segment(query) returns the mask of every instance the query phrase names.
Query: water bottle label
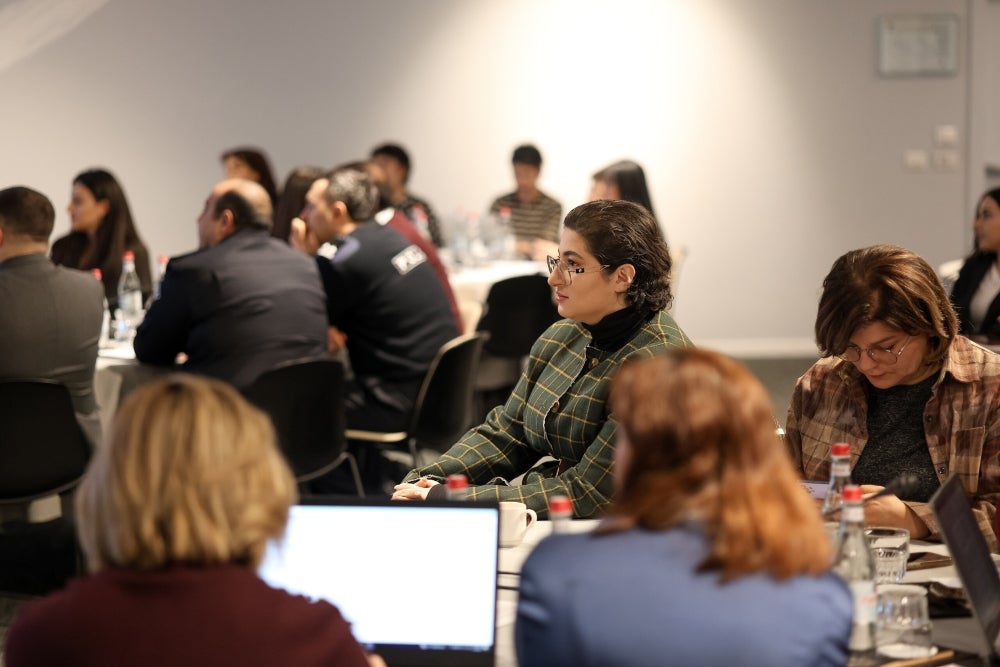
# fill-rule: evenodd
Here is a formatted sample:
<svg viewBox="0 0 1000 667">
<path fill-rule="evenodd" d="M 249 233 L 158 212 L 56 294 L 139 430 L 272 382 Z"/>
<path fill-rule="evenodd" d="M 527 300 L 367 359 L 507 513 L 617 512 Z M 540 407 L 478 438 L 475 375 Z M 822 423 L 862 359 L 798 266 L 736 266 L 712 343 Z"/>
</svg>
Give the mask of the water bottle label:
<svg viewBox="0 0 1000 667">
<path fill-rule="evenodd" d="M 877 603 L 874 581 L 866 580 L 849 582 L 854 602 L 855 614 L 855 624 L 863 624 L 874 623 L 876 619 Z"/>
<path fill-rule="evenodd" d="M 850 475 L 850 466 L 849 461 L 845 460 L 846 461 L 835 460 L 831 466 L 831 474 L 834 476 L 839 476 L 844 477 Z"/>
</svg>

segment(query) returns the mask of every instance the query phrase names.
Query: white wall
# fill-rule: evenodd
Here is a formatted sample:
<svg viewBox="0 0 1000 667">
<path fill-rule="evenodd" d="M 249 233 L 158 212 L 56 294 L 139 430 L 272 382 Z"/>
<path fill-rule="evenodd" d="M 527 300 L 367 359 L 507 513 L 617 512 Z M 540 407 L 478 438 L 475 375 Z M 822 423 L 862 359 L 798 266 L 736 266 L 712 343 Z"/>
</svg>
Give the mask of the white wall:
<svg viewBox="0 0 1000 667">
<path fill-rule="evenodd" d="M 850 248 L 891 241 L 913 248 L 934 264 L 963 255 L 970 242 L 968 218 L 985 157 L 964 150 L 972 130 L 997 138 L 995 97 L 970 99 L 965 33 L 969 21 L 998 13 L 988 0 L 531 0 L 289 0 L 279 3 L 248 3 L 237 0 L 0 0 L 0 186 L 23 183 L 40 188 L 63 209 L 73 174 L 90 165 L 108 165 L 126 186 L 140 230 L 154 253 L 179 253 L 195 246 L 194 218 L 220 171 L 218 153 L 233 144 L 256 143 L 270 152 L 280 180 L 296 164 L 330 165 L 364 156 L 375 143 L 398 139 L 415 159 L 411 186 L 446 215 L 459 207 L 479 209 L 511 185 L 508 154 L 519 141 L 536 141 L 544 153 L 543 187 L 570 208 L 584 200 L 592 171 L 617 158 L 632 157 L 646 166 L 656 209 L 671 242 L 689 248 L 674 314 L 694 339 L 728 346 L 809 348 L 819 285 L 834 258 Z M 959 75 L 945 78 L 887 79 L 877 76 L 876 19 L 882 15 L 914 12 L 955 13 L 963 26 Z M 963 150 L 958 171 L 905 172 L 901 157 L 908 148 L 932 151 L 935 126 L 957 125 Z M 48 27 L 29 45 L 10 40 L 29 22 Z M 61 210 L 56 232 L 69 227 Z M 973 30 L 986 41 L 997 33 Z"/>
</svg>

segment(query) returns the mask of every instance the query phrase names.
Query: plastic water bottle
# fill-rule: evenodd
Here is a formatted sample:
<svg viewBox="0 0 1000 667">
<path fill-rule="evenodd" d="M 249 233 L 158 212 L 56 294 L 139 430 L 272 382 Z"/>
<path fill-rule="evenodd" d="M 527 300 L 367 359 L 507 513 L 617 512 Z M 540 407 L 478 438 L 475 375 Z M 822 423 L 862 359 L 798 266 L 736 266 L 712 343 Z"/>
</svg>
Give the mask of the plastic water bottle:
<svg viewBox="0 0 1000 667">
<path fill-rule="evenodd" d="M 452 501 L 465 501 L 467 496 L 468 482 L 466 476 L 460 473 L 447 475 L 446 482 L 446 499 Z"/>
<path fill-rule="evenodd" d="M 548 508 L 549 518 L 552 523 L 552 533 L 558 533 L 569 532 L 573 514 L 571 498 L 563 495 L 556 495 L 548 499 Z"/>
<path fill-rule="evenodd" d="M 824 517 L 832 516 L 842 509 L 843 503 L 842 495 L 845 488 L 851 484 L 850 455 L 850 445 L 846 443 L 834 443 L 831 448 L 830 482 L 823 503 L 822 510 Z"/>
<path fill-rule="evenodd" d="M 854 604 L 854 621 L 849 641 L 850 665 L 876 665 L 875 627 L 877 600 L 875 589 L 876 567 L 864 530 L 864 513 L 861 488 L 855 485 L 847 485 L 843 492 L 843 507 L 838 551 L 835 558 L 834 571 L 843 578 L 850 588 Z"/>
<path fill-rule="evenodd" d="M 516 258 L 516 239 L 511 226 L 511 222 L 512 212 L 510 207 L 499 207 L 497 220 L 498 228 L 498 235 L 500 239 L 501 248 L 500 253 L 500 258 L 509 260 Z"/>
<path fill-rule="evenodd" d="M 423 206 L 416 204 L 411 207 L 410 213 L 410 217 L 415 226 L 422 236 L 428 240 L 431 240 L 431 236 L 429 228 L 429 222 L 427 213 Z"/>
<path fill-rule="evenodd" d="M 104 289 L 102 277 L 102 272 L 100 268 L 95 268 L 90 271 L 101 286 L 102 291 L 103 311 L 102 321 L 99 340 L 99 348 L 105 348 L 109 346 L 110 342 L 110 313 L 109 306 Z"/>
<path fill-rule="evenodd" d="M 117 337 L 121 340 L 130 340 L 134 334 L 136 328 L 144 316 L 141 283 L 135 268 L 134 252 L 126 251 L 123 256 L 123 266 L 118 285 L 118 320 Z"/>
<path fill-rule="evenodd" d="M 157 268 L 156 277 L 152 293 L 146 303 L 145 308 L 147 311 L 152 303 L 154 301 L 158 299 L 160 295 L 161 284 L 166 271 L 166 267 L 170 257 L 164 254 L 160 254 L 157 259 Z"/>
</svg>

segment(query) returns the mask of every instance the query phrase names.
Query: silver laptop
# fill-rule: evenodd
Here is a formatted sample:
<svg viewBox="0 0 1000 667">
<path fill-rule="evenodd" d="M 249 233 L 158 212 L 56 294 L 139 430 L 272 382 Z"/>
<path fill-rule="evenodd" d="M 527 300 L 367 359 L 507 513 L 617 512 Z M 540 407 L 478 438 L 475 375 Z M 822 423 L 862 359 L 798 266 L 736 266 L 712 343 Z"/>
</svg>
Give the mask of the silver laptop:
<svg viewBox="0 0 1000 667">
<path fill-rule="evenodd" d="M 455 666 L 492 667 L 495 659 L 499 511 L 497 503 L 394 502 L 386 500 L 308 500 L 292 508 L 283 542 L 270 544 L 258 574 L 272 586 L 335 604 L 352 626 L 353 635 L 369 650 L 378 653 L 393 667 Z"/>
<path fill-rule="evenodd" d="M 967 496 L 958 476 L 953 473 L 929 501 L 945 543 L 948 547 L 955 568 L 962 582 L 973 614 L 982 633 L 983 648 L 989 652 L 990 664 L 997 664 L 998 655 L 997 642 L 1000 631 L 1000 575 L 989 551 L 987 543 L 978 526 Z"/>
</svg>

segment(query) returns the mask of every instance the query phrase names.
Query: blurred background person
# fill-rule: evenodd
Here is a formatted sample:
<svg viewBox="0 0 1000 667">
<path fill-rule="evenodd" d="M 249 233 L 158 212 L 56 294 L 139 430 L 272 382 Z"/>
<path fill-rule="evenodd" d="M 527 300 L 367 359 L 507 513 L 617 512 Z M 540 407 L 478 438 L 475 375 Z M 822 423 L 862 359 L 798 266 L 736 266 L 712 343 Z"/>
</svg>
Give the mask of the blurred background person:
<svg viewBox="0 0 1000 667">
<path fill-rule="evenodd" d="M 114 313 L 118 303 L 118 284 L 122 271 L 123 254 L 128 250 L 134 253 L 135 267 L 141 283 L 144 303 L 153 291 L 148 250 L 138 234 L 124 191 L 114 176 L 105 169 L 91 169 L 80 173 L 74 178 L 68 210 L 70 217 L 70 233 L 56 240 L 52 245 L 51 258 L 55 264 L 83 270 L 100 269 L 110 312 Z"/>
<path fill-rule="evenodd" d="M 843 581 L 829 572 L 833 550 L 815 505 L 802 487 L 774 429 L 773 412 L 767 392 L 746 368 L 718 353 L 690 348 L 673 350 L 654 358 L 626 362 L 612 383 L 611 410 L 620 424 L 616 433 L 614 502 L 605 520 L 591 533 L 554 535 L 540 542 L 522 568 L 515 636 L 520 667 L 582 664 L 686 666 L 690 665 L 763 667 L 838 666 L 845 664 L 853 614 L 852 596 Z"/>
<path fill-rule="evenodd" d="M 462 473 L 469 479 L 469 500 L 510 500 L 523 502 L 541 517 L 548 516 L 547 499 L 553 495 L 566 495 L 572 500 L 575 517 L 588 518 L 602 515 L 611 499 L 613 442 L 616 425 L 606 403 L 612 375 L 627 357 L 655 355 L 670 348 L 691 345 L 687 337 L 669 313 L 671 258 L 654 219 L 644 208 L 624 201 L 586 203 L 568 212 L 561 235 L 559 258 L 549 257 L 550 281 L 561 320 L 547 329 L 533 345 L 527 365 L 506 403 L 493 409 L 482 424 L 470 430 L 436 461 L 408 473 L 392 497 L 403 501 L 445 497 L 444 481 L 449 474 Z M 523 476 L 517 485 L 507 482 Z"/>
<path fill-rule="evenodd" d="M 90 665 L 201 666 L 231 664 L 269 666 L 385 665 L 375 656 L 371 664 L 335 606 L 270 588 L 255 574 L 269 540 L 280 539 L 285 529 L 290 505 L 296 501 L 296 482 L 277 448 L 271 421 L 224 382 L 185 375 L 174 375 L 136 389 L 117 412 L 108 441 L 98 449 L 76 497 L 78 528 L 90 575 L 72 582 L 65 590 L 21 607 L 6 640 L 6 667 Z"/>
<path fill-rule="evenodd" d="M 914 539 L 940 539 L 936 520 L 927 502 L 951 472 L 959 474 L 980 528 L 992 551 L 998 550 L 993 525 L 1000 488 L 1000 356 L 958 334 L 958 320 L 937 274 L 925 260 L 902 246 L 878 245 L 848 252 L 836 260 L 824 280 L 815 323 L 816 342 L 822 356 L 796 383 L 786 424 L 786 441 L 796 465 L 806 480 L 826 482 L 830 476 L 830 448 L 840 441 L 851 444 L 852 479 L 867 494 L 876 493 L 902 475 L 912 476 L 914 483 L 865 504 L 866 524 L 906 528 Z"/>
<path fill-rule="evenodd" d="M 515 248 L 518 254 L 526 258 L 542 260 L 548 255 L 557 255 L 562 213 L 562 206 L 558 201 L 539 190 L 538 185 L 542 163 L 541 153 L 534 145 L 525 144 L 515 148 L 512 157 L 512 164 L 516 187 L 515 191 L 496 198 L 490 206 L 490 214 L 501 214 L 502 210 L 510 212 L 509 229 L 515 236 Z"/>
<path fill-rule="evenodd" d="M 438 218 L 428 202 L 414 195 L 406 188 L 411 172 L 411 160 L 406 150 L 398 144 L 386 143 L 373 149 L 370 156 L 371 161 L 378 165 L 384 172 L 387 181 L 389 198 L 392 204 L 412 221 L 416 227 L 438 247 L 443 247 L 445 243 Z"/>
<path fill-rule="evenodd" d="M 1000 187 L 984 193 L 977 204 L 974 225 L 975 239 L 973 252 L 964 262 L 951 292 L 951 299 L 959 319 L 961 334 L 987 341 L 1000 341 L 1000 258 Z"/>
<path fill-rule="evenodd" d="M 269 160 L 266 155 L 261 149 L 253 147 L 238 147 L 223 152 L 221 158 L 226 179 L 240 178 L 249 180 L 259 183 L 267 192 L 271 200 L 272 208 L 277 207 L 278 193 Z"/>
<path fill-rule="evenodd" d="M 604 167 L 592 175 L 592 184 L 588 201 L 619 199 L 640 204 L 655 216 L 648 189 L 644 172 L 641 166 L 632 160 L 622 160 Z"/>
<path fill-rule="evenodd" d="M 314 166 L 299 166 L 292 170 L 288 175 L 285 181 L 274 212 L 274 222 L 271 232 L 272 236 L 287 243 L 291 227 L 291 221 L 300 215 L 306 204 L 306 195 L 313 182 L 324 175 L 325 169 Z"/>
</svg>

